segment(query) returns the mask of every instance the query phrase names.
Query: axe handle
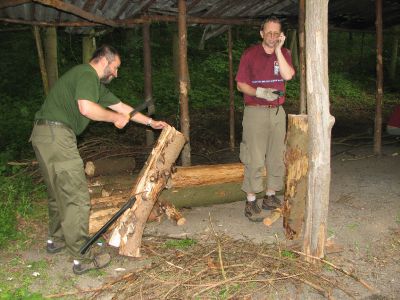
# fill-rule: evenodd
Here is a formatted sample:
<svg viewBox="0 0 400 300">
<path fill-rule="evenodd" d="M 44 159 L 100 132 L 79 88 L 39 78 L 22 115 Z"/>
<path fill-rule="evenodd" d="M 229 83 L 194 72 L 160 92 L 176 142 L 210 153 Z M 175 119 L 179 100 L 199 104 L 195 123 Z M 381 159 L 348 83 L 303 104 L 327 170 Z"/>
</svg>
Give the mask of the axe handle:
<svg viewBox="0 0 400 300">
<path fill-rule="evenodd" d="M 91 246 L 98 240 L 101 235 L 105 233 L 108 229 L 125 211 L 133 206 L 136 201 L 136 197 L 132 196 L 124 205 L 121 209 L 114 214 L 107 223 L 102 226 L 100 230 L 93 235 L 81 248 L 80 250 L 80 254 L 84 255 Z"/>
</svg>

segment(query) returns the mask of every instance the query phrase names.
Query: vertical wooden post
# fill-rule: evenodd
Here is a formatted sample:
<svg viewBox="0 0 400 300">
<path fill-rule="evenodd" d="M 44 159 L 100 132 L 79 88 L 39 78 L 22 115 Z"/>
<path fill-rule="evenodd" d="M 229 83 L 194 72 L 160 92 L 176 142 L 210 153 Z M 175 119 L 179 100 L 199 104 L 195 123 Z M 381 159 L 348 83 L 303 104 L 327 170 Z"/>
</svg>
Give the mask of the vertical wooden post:
<svg viewBox="0 0 400 300">
<path fill-rule="evenodd" d="M 57 43 L 57 32 L 56 27 L 48 27 L 45 31 L 44 48 L 45 60 L 45 64 L 47 72 L 49 89 L 54 85 L 58 78 L 58 74 Z"/>
<path fill-rule="evenodd" d="M 44 91 L 45 95 L 47 95 L 49 90 L 48 79 L 44 58 L 42 43 L 40 34 L 40 30 L 38 26 L 34 25 L 33 27 L 33 31 L 35 39 L 38 55 L 40 68 L 42 79 Z"/>
<path fill-rule="evenodd" d="M 320 258 L 324 257 L 325 237 L 326 239 L 331 169 L 330 170 L 331 148 L 331 130 L 334 123 L 334 118 L 330 115 L 329 108 L 328 52 L 328 0 L 307 0 L 306 5 L 306 21 L 305 26 L 306 40 L 307 76 L 307 98 L 309 133 L 309 169 L 304 233 L 303 246 L 304 253 L 308 255 Z M 307 260 L 314 261 L 314 260 L 307 256 Z"/>
<path fill-rule="evenodd" d="M 235 115 L 234 94 L 234 90 L 233 69 L 232 48 L 232 32 L 231 27 L 229 27 L 228 34 L 228 48 L 229 70 L 229 93 L 230 105 L 229 116 L 230 148 L 231 151 L 234 151 L 235 145 Z"/>
<path fill-rule="evenodd" d="M 393 81 L 394 81 L 396 77 L 396 73 L 398 57 L 399 38 L 400 32 L 400 25 L 396 25 L 398 26 L 394 26 L 393 31 L 393 36 L 391 58 L 390 66 L 389 71 L 389 78 Z"/>
<path fill-rule="evenodd" d="M 290 29 L 289 42 L 289 48 L 291 52 L 293 65 L 297 73 L 298 73 L 299 69 L 299 60 L 298 51 L 297 40 L 298 42 L 297 35 L 297 31 L 296 29 L 292 29 L 291 31 Z"/>
<path fill-rule="evenodd" d="M 82 62 L 85 63 L 89 63 L 90 59 L 91 59 L 92 55 L 96 48 L 96 42 L 94 34 L 94 30 L 91 30 L 90 34 L 88 35 L 84 35 L 82 39 Z"/>
<path fill-rule="evenodd" d="M 150 102 L 152 101 L 152 74 L 151 57 L 150 34 L 150 23 L 144 23 L 142 28 L 143 32 L 143 49 L 144 71 L 144 95 L 145 101 Z M 146 129 L 146 145 L 149 146 L 154 143 L 154 133 L 151 129 Z M 155 108 L 154 104 L 150 104 L 147 110 L 149 115 L 155 114 Z"/>
<path fill-rule="evenodd" d="M 187 142 L 184 147 L 182 151 L 181 158 L 183 166 L 191 166 L 190 134 L 190 120 L 189 116 L 188 93 L 188 77 L 187 54 L 187 25 L 186 2 L 185 0 L 178 0 L 178 8 L 179 12 L 178 21 L 179 49 L 179 81 L 180 119 L 181 131 L 185 138 Z"/>
<path fill-rule="evenodd" d="M 299 15 L 298 26 L 299 48 L 299 60 L 300 94 L 300 109 L 299 114 L 307 114 L 307 109 L 306 102 L 307 104 L 306 93 L 307 93 L 306 88 L 306 68 L 305 37 L 305 30 L 304 32 L 305 26 L 305 0 L 299 0 Z"/>
<path fill-rule="evenodd" d="M 375 0 L 376 8 L 376 44 L 377 58 L 376 71 L 377 75 L 376 84 L 376 99 L 375 122 L 374 147 L 374 155 L 381 155 L 381 149 L 382 145 L 381 141 L 382 131 L 382 113 L 383 91 L 383 58 L 382 54 L 383 50 L 383 42 L 382 7 L 382 0 Z"/>
</svg>

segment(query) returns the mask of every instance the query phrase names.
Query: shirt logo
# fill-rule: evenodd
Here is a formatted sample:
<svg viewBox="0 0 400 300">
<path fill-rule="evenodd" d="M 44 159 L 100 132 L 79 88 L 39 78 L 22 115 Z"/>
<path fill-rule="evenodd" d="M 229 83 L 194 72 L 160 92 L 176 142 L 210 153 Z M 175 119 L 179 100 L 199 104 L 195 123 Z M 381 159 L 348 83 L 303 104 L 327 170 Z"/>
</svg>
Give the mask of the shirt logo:
<svg viewBox="0 0 400 300">
<path fill-rule="evenodd" d="M 279 66 L 278 61 L 274 61 L 274 74 L 275 76 L 279 75 Z"/>
</svg>

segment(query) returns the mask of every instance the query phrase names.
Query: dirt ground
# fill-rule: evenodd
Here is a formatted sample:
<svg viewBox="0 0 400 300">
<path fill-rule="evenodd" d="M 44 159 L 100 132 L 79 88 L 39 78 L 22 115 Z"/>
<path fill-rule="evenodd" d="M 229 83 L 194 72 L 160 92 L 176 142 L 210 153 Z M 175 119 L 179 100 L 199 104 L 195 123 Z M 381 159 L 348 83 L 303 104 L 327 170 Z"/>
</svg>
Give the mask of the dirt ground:
<svg viewBox="0 0 400 300">
<path fill-rule="evenodd" d="M 343 140 L 332 143 L 332 175 L 328 227 L 328 240 L 335 245 L 335 252 L 327 254 L 327 259 L 337 266 L 354 273 L 375 289 L 374 293 L 352 278 L 342 278 L 350 283 L 352 293 L 356 299 L 399 299 L 400 293 L 400 140 L 393 138 L 384 138 L 383 155 L 378 158 L 372 155 L 372 145 L 364 145 Z M 0 261 L 9 270 L 8 284 L 17 287 L 21 285 L 20 278 L 14 278 L 13 273 L 23 265 L 26 273 L 31 275 L 28 283 L 30 291 L 35 291 L 45 295 L 65 294 L 62 299 L 87 298 L 88 294 L 75 292 L 95 288 L 128 272 L 133 272 L 151 262 L 151 257 L 140 259 L 121 259 L 114 250 L 110 249 L 114 254 L 113 262 L 104 270 L 79 276 L 72 275 L 72 261 L 65 252 L 53 255 L 47 254 L 43 248 L 45 233 L 45 223 L 35 228 L 37 241 L 29 250 L 17 250 L 13 253 L 1 254 Z M 144 236 L 166 236 L 174 238 L 186 237 L 196 239 L 207 234 L 210 230 L 210 219 L 216 231 L 237 239 L 251 240 L 255 243 L 285 243 L 281 219 L 268 228 L 262 223 L 250 222 L 243 214 L 244 202 L 236 202 L 206 207 L 197 207 L 181 210 L 187 221 L 182 227 L 165 218 L 160 222 L 148 223 Z M 259 295 L 253 299 L 324 299 L 317 293 L 278 293 L 263 297 Z M 351 299 L 339 291 L 334 291 L 333 295 L 335 299 Z M 39 275 L 34 275 L 37 268 Z M 71 291 L 76 294 L 67 295 Z M 19 263 L 12 264 L 13 260 Z"/>
</svg>

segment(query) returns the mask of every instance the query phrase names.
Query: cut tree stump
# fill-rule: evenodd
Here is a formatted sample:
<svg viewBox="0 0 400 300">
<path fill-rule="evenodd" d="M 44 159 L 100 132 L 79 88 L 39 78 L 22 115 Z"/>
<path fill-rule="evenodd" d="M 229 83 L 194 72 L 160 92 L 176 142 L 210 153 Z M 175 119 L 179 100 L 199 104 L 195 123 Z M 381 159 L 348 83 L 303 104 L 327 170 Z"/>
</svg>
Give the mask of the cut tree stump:
<svg viewBox="0 0 400 300">
<path fill-rule="evenodd" d="M 130 197 L 135 196 L 136 201 L 132 208 L 127 210 L 121 217 L 112 234 L 108 244 L 119 247 L 119 254 L 134 257 L 140 257 L 140 249 L 143 231 L 146 222 L 161 191 L 165 187 L 170 176 L 172 167 L 180 153 L 185 142 L 185 138 L 181 133 L 171 126 L 167 126 L 163 130 L 156 144 L 138 177 L 136 185 L 130 193 Z"/>
<path fill-rule="evenodd" d="M 112 158 L 105 158 L 93 161 L 88 161 L 85 166 L 85 172 L 88 177 L 96 177 L 102 175 L 110 175 L 124 173 L 122 172 L 131 173 L 134 169 L 137 163 L 133 157 L 114 157 Z"/>
<path fill-rule="evenodd" d="M 301 234 L 304 222 L 305 208 L 307 192 L 308 155 L 308 130 L 307 115 L 298 115 L 288 114 L 288 125 L 285 156 L 286 174 L 286 186 L 284 198 L 283 223 L 285 230 L 286 239 L 296 239 Z"/>
</svg>

